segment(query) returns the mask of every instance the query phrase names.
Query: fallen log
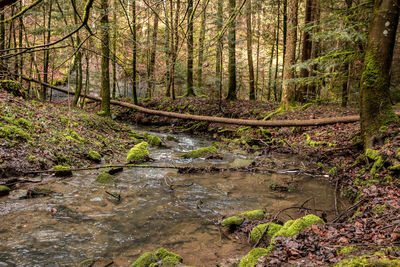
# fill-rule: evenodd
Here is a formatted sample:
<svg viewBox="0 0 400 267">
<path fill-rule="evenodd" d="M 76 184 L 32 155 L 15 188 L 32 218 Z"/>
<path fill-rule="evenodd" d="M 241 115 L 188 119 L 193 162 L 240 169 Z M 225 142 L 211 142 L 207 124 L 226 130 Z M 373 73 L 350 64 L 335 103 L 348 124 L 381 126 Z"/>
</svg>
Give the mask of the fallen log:
<svg viewBox="0 0 400 267">
<path fill-rule="evenodd" d="M 267 121 L 259 120 L 238 119 L 221 117 L 205 116 L 189 114 L 184 114 L 159 110 L 154 110 L 142 107 L 131 103 L 113 100 L 111 100 L 110 103 L 117 106 L 131 108 L 143 113 L 160 116 L 189 120 L 204 121 L 214 123 L 230 124 L 248 126 L 273 127 L 290 127 L 295 126 L 295 127 L 318 126 L 340 123 L 353 123 L 361 120 L 359 115 L 350 116 L 316 119 L 300 120 L 271 120 Z M 32 78 L 22 76 L 22 79 L 28 81 L 37 83 L 48 87 L 58 91 L 63 92 L 69 95 L 74 95 L 73 91 L 55 86 L 50 84 L 44 83 Z M 81 94 L 81 97 L 97 101 L 101 101 L 101 98 L 96 96 L 86 95 Z M 396 112 L 396 115 L 400 116 L 400 112 Z"/>
</svg>

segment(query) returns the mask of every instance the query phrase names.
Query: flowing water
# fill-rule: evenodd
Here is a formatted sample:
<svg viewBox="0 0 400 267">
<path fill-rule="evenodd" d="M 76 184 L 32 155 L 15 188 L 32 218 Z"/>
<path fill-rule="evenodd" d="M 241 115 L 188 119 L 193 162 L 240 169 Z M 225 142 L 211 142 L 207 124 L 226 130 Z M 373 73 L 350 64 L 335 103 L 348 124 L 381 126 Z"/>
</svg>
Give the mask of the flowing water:
<svg viewBox="0 0 400 267">
<path fill-rule="evenodd" d="M 303 203 L 306 199 L 313 198 L 307 206 L 327 210 L 333 210 L 334 202 L 334 190 L 328 183 L 319 178 L 286 171 L 274 174 L 259 173 L 228 172 L 208 174 L 178 174 L 174 169 L 127 169 L 116 175 L 118 182 L 113 186 L 105 186 L 93 183 L 99 171 L 81 171 L 66 179 L 52 178 L 54 182 L 44 185 L 60 194 L 40 198 L 15 200 L 8 197 L 0 198 L 0 266 L 73 266 L 88 258 L 112 259 L 115 266 L 127 266 L 141 254 L 162 247 L 182 255 L 185 264 L 197 266 L 214 266 L 224 258 L 244 256 L 251 248 L 245 240 L 222 238 L 216 224 L 222 215 L 232 215 L 252 209 L 262 209 L 273 211 Z M 211 141 L 203 138 L 184 135 L 174 135 L 177 141 L 167 141 L 168 147 L 150 149 L 150 155 L 155 161 L 150 164 L 161 166 L 197 166 L 243 164 L 252 162 L 247 156 L 233 153 L 223 153 L 223 159 L 183 159 L 179 156 L 184 152 L 211 145 Z M 269 189 L 269 184 L 280 184 L 284 182 L 296 185 L 293 192 L 282 193 L 274 192 Z M 299 160 L 276 155 L 272 160 L 278 163 L 290 163 L 295 167 L 301 166 Z M 121 194 L 120 202 L 105 192 Z M 301 216 L 293 210 L 288 212 L 290 216 Z M 155 133 L 165 140 L 167 135 Z M 344 201 L 339 199 L 339 205 L 345 205 Z M 168 185 L 174 185 L 173 191 Z"/>
</svg>

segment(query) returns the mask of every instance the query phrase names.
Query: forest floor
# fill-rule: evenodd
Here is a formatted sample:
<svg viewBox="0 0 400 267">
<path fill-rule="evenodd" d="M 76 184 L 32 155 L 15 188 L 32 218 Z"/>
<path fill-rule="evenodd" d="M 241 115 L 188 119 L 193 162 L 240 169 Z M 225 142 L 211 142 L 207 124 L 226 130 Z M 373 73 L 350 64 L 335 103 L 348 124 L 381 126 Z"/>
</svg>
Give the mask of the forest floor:
<svg viewBox="0 0 400 267">
<path fill-rule="evenodd" d="M 139 113 L 125 108 L 114 108 L 114 113 L 119 121 L 154 126 L 165 132 L 180 132 L 207 135 L 218 140 L 218 148 L 232 150 L 245 150 L 249 153 L 257 152 L 259 156 L 252 166 L 259 167 L 272 167 L 263 159 L 273 152 L 297 155 L 310 162 L 306 172 L 316 174 L 329 174 L 329 179 L 341 194 L 351 199 L 355 203 L 343 213 L 338 213 L 334 222 L 329 222 L 323 225 L 315 225 L 290 238 L 280 238 L 275 245 L 276 249 L 271 255 L 259 258 L 260 264 L 268 266 L 296 265 L 303 266 L 312 266 L 332 264 L 344 259 L 349 261 L 366 263 L 375 262 L 397 266 L 398 262 L 392 261 L 400 258 L 400 178 L 400 125 L 393 125 L 383 129 L 381 134 L 376 137 L 376 146 L 364 154 L 360 141 L 360 123 L 338 124 L 315 127 L 290 127 L 269 129 L 258 127 L 248 127 L 182 120 Z M 57 165 L 67 165 L 75 167 L 86 166 L 99 161 L 90 156 L 92 151 L 99 153 L 102 162 L 112 163 L 116 155 L 124 153 L 135 144 L 129 135 L 130 129 L 123 124 L 97 116 L 93 111 L 97 111 L 98 105 L 88 105 L 87 112 L 73 109 L 66 102 L 52 103 L 44 103 L 12 96 L 0 91 L 0 182 L 12 177 L 26 174 L 35 170 L 45 170 Z M 275 115 L 277 104 L 249 101 L 222 102 L 220 107 L 218 101 L 199 98 L 181 99 L 174 100 L 154 99 L 140 103 L 143 107 L 183 113 L 246 119 L 281 119 L 292 120 L 344 116 L 357 114 L 357 109 L 352 107 L 344 108 L 331 104 L 302 106 L 292 111 Z M 248 234 L 249 229 L 240 227 L 235 230 Z"/>
</svg>

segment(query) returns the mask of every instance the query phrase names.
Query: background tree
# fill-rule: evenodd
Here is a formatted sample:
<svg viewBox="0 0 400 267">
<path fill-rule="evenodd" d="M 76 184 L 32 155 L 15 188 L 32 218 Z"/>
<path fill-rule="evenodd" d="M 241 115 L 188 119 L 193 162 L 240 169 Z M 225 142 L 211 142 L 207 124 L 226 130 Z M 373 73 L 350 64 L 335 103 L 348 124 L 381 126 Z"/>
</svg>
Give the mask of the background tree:
<svg viewBox="0 0 400 267">
<path fill-rule="evenodd" d="M 227 100 L 234 100 L 237 98 L 236 91 L 237 84 L 236 83 L 236 25 L 235 18 L 236 4 L 236 0 L 229 0 L 230 19 L 229 24 L 228 42 L 229 60 L 228 66 L 229 78 Z"/>
<path fill-rule="evenodd" d="M 101 52 L 102 57 L 101 58 L 101 96 L 102 100 L 99 115 L 106 116 L 111 116 L 110 103 L 110 92 L 109 55 L 109 31 L 108 8 L 108 0 L 101 0 L 100 5 L 101 3 L 100 16 L 101 16 L 100 21 Z"/>
</svg>

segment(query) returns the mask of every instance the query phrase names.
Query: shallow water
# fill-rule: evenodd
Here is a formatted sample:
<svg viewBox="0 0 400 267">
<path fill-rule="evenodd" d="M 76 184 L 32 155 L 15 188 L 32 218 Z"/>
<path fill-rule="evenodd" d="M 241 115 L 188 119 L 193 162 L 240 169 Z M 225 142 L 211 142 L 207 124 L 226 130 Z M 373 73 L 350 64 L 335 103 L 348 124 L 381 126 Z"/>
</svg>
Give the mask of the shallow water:
<svg viewBox="0 0 400 267">
<path fill-rule="evenodd" d="M 73 177 L 56 181 L 45 186 L 63 195 L 25 200 L 14 200 L 4 197 L 0 199 L 0 266 L 71 266 L 91 257 L 113 259 L 115 266 L 126 266 L 146 251 L 154 251 L 161 246 L 183 256 L 185 264 L 199 266 L 214 266 L 223 259 L 246 254 L 250 248 L 246 241 L 222 238 L 215 223 L 224 215 L 231 215 L 254 209 L 264 209 L 268 211 L 274 211 L 302 203 L 312 197 L 307 207 L 332 210 L 334 205 L 334 191 L 330 185 L 319 178 L 283 171 L 277 174 L 270 174 L 230 172 L 207 174 L 177 174 L 176 170 L 148 168 L 144 169 L 126 169 L 121 173 L 117 174 L 118 182 L 115 186 L 104 186 L 94 183 L 98 171 L 84 171 L 75 173 Z M 172 166 L 188 165 L 197 166 L 207 166 L 211 164 L 227 166 L 238 159 L 245 159 L 247 156 L 231 153 L 226 153 L 223 160 L 189 159 L 181 159 L 180 155 L 184 152 L 211 144 L 211 140 L 185 135 L 174 135 L 178 142 L 168 141 L 168 148 L 150 150 L 150 155 L 155 161 L 150 164 Z M 269 188 L 270 183 L 290 183 L 296 189 L 291 193 L 272 192 Z M 300 161 L 277 155 L 272 159 L 277 163 L 290 162 L 294 166 L 300 166 Z M 121 197 L 120 203 L 105 192 L 120 193 Z M 288 216 L 302 216 L 293 210 L 288 212 Z M 172 183 L 176 189 L 169 190 Z M 159 134 L 164 140 L 167 135 Z M 345 205 L 340 199 L 339 205 Z"/>
</svg>

